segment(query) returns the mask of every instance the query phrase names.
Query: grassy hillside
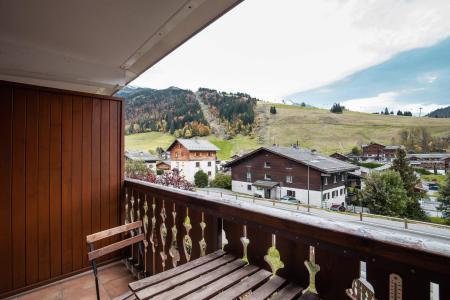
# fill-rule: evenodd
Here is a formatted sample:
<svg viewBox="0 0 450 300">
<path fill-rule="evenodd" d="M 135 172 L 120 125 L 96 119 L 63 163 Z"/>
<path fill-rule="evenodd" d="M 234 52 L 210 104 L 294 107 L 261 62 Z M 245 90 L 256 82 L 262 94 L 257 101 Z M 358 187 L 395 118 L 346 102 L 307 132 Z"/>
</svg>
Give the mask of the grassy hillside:
<svg viewBox="0 0 450 300">
<path fill-rule="evenodd" d="M 372 141 L 388 144 L 395 142 L 401 130 L 413 127 L 426 127 L 432 136 L 450 136 L 450 119 L 405 117 L 377 115 L 355 112 L 345 112 L 341 114 L 332 114 L 327 110 L 285 105 L 276 105 L 277 114 L 273 115 L 269 113 L 269 107 L 274 104 L 259 102 L 256 110 L 259 127 L 254 137 L 238 135 L 230 140 L 223 140 L 211 135 L 206 137 L 222 150 L 218 153 L 219 159 L 228 159 L 231 155 L 254 149 L 262 145 L 270 145 L 274 143 L 285 146 L 292 144 L 298 140 L 301 147 L 313 148 L 325 154 L 330 154 L 335 151 L 344 152 L 350 151 L 353 146 Z M 155 132 L 139 133 L 125 136 L 126 149 L 153 150 L 160 146 L 165 148 L 175 139 L 172 135 Z M 262 141 L 262 144 L 258 144 L 257 140 Z"/>
<path fill-rule="evenodd" d="M 168 134 L 156 132 L 145 132 L 147 133 L 142 133 L 125 136 L 125 148 L 131 150 L 142 150 L 153 151 L 158 147 L 167 148 L 172 143 L 175 138 L 174 136 Z M 211 135 L 205 138 L 209 140 L 214 144 L 221 149 L 218 153 L 218 158 L 222 160 L 229 159 L 233 154 L 254 149 L 259 146 L 254 139 L 247 136 L 238 135 L 230 140 L 223 140 Z"/>
<path fill-rule="evenodd" d="M 395 143 L 401 130 L 413 127 L 426 127 L 432 136 L 450 136 L 450 119 L 444 119 L 390 116 L 345 111 L 343 114 L 332 114 L 328 110 L 285 105 L 276 105 L 278 114 L 266 116 L 267 129 L 262 131 L 266 143 L 276 143 L 282 145 L 294 144 L 299 139 L 300 146 L 315 149 L 327 154 L 337 151 L 350 151 L 353 146 L 372 141 L 388 144 Z M 270 104 L 260 102 L 258 105 L 263 106 L 259 110 L 269 111 Z"/>
</svg>

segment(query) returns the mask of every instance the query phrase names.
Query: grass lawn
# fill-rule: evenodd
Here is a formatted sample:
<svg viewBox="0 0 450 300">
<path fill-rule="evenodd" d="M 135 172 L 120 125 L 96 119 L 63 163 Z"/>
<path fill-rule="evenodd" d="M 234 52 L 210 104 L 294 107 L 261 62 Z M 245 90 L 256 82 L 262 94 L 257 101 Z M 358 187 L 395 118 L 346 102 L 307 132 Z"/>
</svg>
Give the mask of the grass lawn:
<svg viewBox="0 0 450 300">
<path fill-rule="evenodd" d="M 158 132 L 147 132 L 143 133 L 135 134 L 125 136 L 125 150 L 130 150 L 155 151 L 157 147 L 167 148 L 175 139 L 175 137 L 171 135 Z"/>
<path fill-rule="evenodd" d="M 134 150 L 151 151 L 155 151 L 157 147 L 161 147 L 165 149 L 175 140 L 175 137 L 168 134 L 157 132 L 145 132 L 147 133 L 142 133 L 125 136 L 125 149 Z M 221 160 L 228 160 L 233 154 L 245 152 L 259 147 L 256 141 L 247 136 L 239 135 L 230 140 L 223 140 L 219 139 L 215 136 L 212 135 L 205 138 L 209 140 L 219 148 L 221 149 L 218 153 L 218 158 Z"/>
<path fill-rule="evenodd" d="M 443 225 L 449 225 L 446 222 L 446 220 L 442 218 L 438 217 L 429 217 L 430 222 Z"/>
<path fill-rule="evenodd" d="M 421 175 L 420 178 L 426 181 L 430 181 L 429 182 L 433 181 L 433 179 L 436 179 L 437 183 L 441 186 L 443 186 L 445 183 L 445 175 Z"/>
</svg>

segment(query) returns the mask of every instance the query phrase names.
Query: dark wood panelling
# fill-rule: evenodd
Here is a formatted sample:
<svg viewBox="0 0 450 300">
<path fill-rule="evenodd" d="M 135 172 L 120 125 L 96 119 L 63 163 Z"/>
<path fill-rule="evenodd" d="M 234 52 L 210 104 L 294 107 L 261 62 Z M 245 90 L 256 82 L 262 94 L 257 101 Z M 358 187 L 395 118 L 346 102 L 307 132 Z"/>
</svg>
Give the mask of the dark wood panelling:
<svg viewBox="0 0 450 300">
<path fill-rule="evenodd" d="M 26 93 L 27 102 L 26 123 L 26 184 L 25 188 L 26 192 L 26 284 L 32 284 L 38 281 L 38 259 L 39 255 L 38 248 L 38 170 L 38 129 L 39 103 L 38 92 L 34 90 L 27 90 Z"/>
<path fill-rule="evenodd" d="M 26 126 L 26 95 L 25 90 L 19 89 L 14 89 L 13 94 L 13 159 L 12 182 L 12 214 L 13 268 L 13 288 L 20 288 L 26 285 L 26 259 L 25 224 L 26 211 L 25 198 L 25 180 Z"/>
<path fill-rule="evenodd" d="M 50 119 L 51 115 L 50 110 L 50 100 L 51 94 L 47 93 L 40 93 L 39 98 L 39 124 L 38 129 L 39 133 L 38 138 L 38 154 L 39 152 L 38 164 L 38 222 L 39 266 L 39 281 L 45 280 L 50 277 L 50 238 L 49 191 L 49 182 L 50 150 L 50 137 L 49 133 L 50 129 Z"/>
<path fill-rule="evenodd" d="M 0 298 L 84 270 L 88 265 L 85 238 L 88 234 L 118 225 L 123 167 L 123 103 L 120 99 L 97 96 L 9 83 L 0 81 L 0 184 L 2 195 L 0 202 L 0 288 Z"/>
<path fill-rule="evenodd" d="M 71 194 L 72 184 L 72 165 L 80 162 L 72 162 L 72 115 L 73 117 L 72 108 L 72 95 L 64 95 L 62 101 L 62 178 L 62 228 L 62 273 L 66 273 L 72 271 L 72 241 L 71 237 L 72 231 L 72 215 L 71 211 L 72 207 L 71 202 L 72 192 Z"/>
<path fill-rule="evenodd" d="M 51 237 L 50 242 L 51 264 L 51 277 L 55 277 L 61 274 L 62 270 L 61 269 L 62 252 L 61 235 L 62 230 L 61 226 L 62 222 L 61 217 L 62 208 L 61 197 L 61 169 L 62 165 L 61 156 L 61 145 L 62 141 L 61 134 L 62 123 L 61 119 L 62 115 L 62 96 L 59 94 L 52 94 L 50 99 L 51 109 L 50 147 L 50 176 L 49 180 L 50 196 L 50 229 Z"/>
<path fill-rule="evenodd" d="M 0 201 L 0 246 L 0 266 L 4 271 L 0 273 L 0 293 L 12 289 L 12 237 L 11 224 L 12 214 L 11 191 L 12 153 L 12 88 L 0 86 L 0 102 L 3 104 L 0 110 L 0 140 L 3 145 L 0 149 L 0 189 L 2 196 L 2 201 Z"/>
</svg>

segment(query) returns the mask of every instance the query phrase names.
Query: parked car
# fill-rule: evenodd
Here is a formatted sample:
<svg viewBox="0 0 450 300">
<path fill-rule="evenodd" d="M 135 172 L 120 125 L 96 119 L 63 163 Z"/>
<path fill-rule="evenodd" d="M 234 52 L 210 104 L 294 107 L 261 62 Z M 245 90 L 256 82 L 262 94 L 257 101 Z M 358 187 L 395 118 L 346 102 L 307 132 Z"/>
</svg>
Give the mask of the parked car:
<svg viewBox="0 0 450 300">
<path fill-rule="evenodd" d="M 429 186 L 429 190 L 431 190 L 435 191 L 439 190 L 439 184 L 435 183 L 430 183 Z"/>
<path fill-rule="evenodd" d="M 286 195 L 282 197 L 281 198 L 280 200 L 284 201 L 288 201 L 297 203 L 298 201 L 295 197 Z"/>
<path fill-rule="evenodd" d="M 257 193 L 255 193 L 252 195 L 256 198 L 262 198 L 262 195 Z"/>
<path fill-rule="evenodd" d="M 338 211 L 343 212 L 346 210 L 344 206 L 340 204 L 332 204 L 330 208 L 330 210 L 334 211 Z"/>
</svg>

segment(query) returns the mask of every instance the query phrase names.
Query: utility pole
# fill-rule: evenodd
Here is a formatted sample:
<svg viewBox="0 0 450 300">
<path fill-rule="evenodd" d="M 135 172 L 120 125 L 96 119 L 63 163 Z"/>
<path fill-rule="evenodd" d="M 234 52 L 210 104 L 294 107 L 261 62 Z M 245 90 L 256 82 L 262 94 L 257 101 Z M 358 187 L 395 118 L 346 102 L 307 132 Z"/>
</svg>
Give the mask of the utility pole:
<svg viewBox="0 0 450 300">
<path fill-rule="evenodd" d="M 308 165 L 308 173 L 307 184 L 308 192 L 307 196 L 308 208 L 308 212 L 310 212 L 310 172 L 309 163 Z"/>
<path fill-rule="evenodd" d="M 419 117 L 421 117 L 421 113 L 422 107 L 420 107 L 419 110 Z"/>
</svg>

